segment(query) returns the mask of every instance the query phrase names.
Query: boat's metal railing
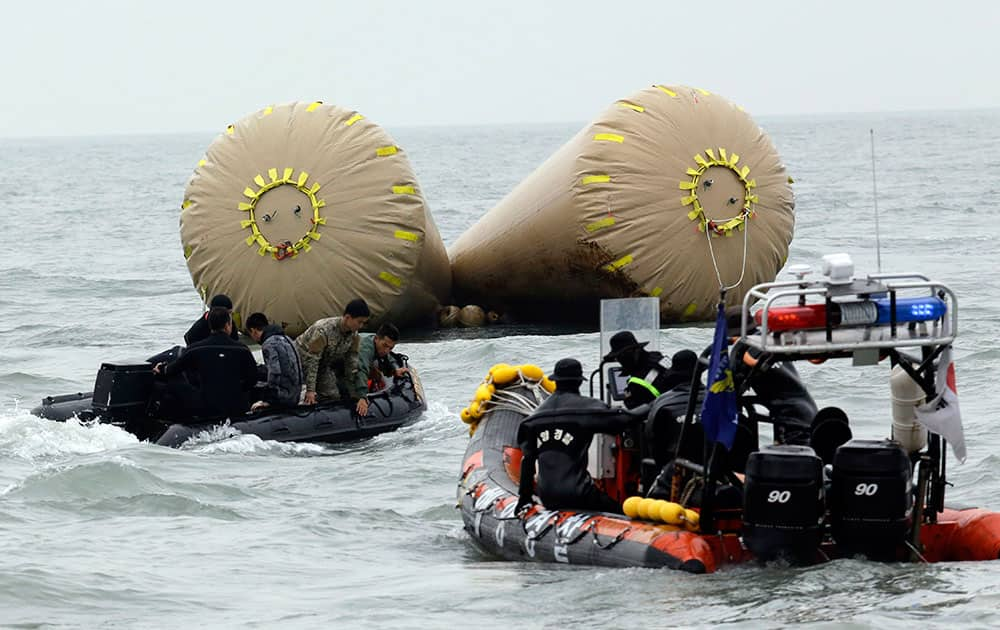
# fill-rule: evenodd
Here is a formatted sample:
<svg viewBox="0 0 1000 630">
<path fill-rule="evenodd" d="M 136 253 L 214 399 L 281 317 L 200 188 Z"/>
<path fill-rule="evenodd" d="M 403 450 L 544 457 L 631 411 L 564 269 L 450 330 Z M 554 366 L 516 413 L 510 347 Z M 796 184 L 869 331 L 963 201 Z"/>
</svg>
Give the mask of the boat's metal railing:
<svg viewBox="0 0 1000 630">
<path fill-rule="evenodd" d="M 816 355 L 896 348 L 948 345 L 953 341 L 958 331 L 957 297 L 948 286 L 918 273 L 887 274 L 881 273 L 853 279 L 848 283 L 833 283 L 827 278 L 813 280 L 805 279 L 757 284 L 746 293 L 742 306 L 741 335 L 744 342 L 760 351 L 785 355 Z M 775 305 L 787 305 L 793 298 L 799 304 L 825 302 L 827 307 L 826 327 L 817 329 L 772 331 L 769 327 L 769 317 Z M 890 323 L 834 325 L 830 320 L 831 305 L 845 302 L 845 298 L 863 301 L 873 298 L 887 296 L 890 300 Z M 895 308 L 898 293 L 925 290 L 927 296 L 935 296 L 947 302 L 947 314 L 939 319 L 920 322 L 897 322 Z M 750 307 L 761 301 L 759 330 L 751 321 Z"/>
</svg>

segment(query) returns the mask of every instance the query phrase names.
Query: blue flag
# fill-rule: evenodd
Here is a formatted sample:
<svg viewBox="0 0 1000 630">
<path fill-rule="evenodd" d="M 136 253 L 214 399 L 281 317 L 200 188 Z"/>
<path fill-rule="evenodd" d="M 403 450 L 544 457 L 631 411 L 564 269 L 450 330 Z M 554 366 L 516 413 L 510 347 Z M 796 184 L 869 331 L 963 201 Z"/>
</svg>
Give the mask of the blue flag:
<svg viewBox="0 0 1000 630">
<path fill-rule="evenodd" d="M 709 365 L 707 384 L 708 389 L 702 406 L 701 420 L 707 441 L 723 443 L 727 450 L 731 448 L 734 440 L 738 423 L 738 412 L 735 388 L 729 358 L 729 343 L 727 325 L 724 309 L 724 305 L 720 303 Z"/>
</svg>

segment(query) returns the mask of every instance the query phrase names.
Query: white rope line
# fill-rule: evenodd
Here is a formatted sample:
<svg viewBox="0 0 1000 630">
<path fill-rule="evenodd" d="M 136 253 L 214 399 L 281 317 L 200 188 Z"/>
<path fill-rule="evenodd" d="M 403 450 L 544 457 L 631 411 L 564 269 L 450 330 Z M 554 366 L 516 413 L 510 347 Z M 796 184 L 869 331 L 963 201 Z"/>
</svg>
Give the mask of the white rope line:
<svg viewBox="0 0 1000 630">
<path fill-rule="evenodd" d="M 747 253 L 748 235 L 750 220 L 749 213 L 745 212 L 741 214 L 745 217 L 743 224 L 743 231 L 744 235 L 743 250 L 741 270 L 739 278 L 734 284 L 727 286 L 723 283 L 712 243 L 712 229 L 709 227 L 707 219 L 704 225 L 712 262 L 716 274 L 720 289 L 724 291 L 727 291 L 740 285 L 744 277 L 746 264 Z"/>
</svg>

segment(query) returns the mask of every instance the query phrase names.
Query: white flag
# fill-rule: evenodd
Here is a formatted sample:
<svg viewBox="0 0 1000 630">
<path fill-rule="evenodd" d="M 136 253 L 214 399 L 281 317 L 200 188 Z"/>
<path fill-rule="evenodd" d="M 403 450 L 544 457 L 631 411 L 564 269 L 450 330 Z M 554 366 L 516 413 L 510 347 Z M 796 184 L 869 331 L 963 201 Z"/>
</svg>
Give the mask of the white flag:
<svg viewBox="0 0 1000 630">
<path fill-rule="evenodd" d="M 917 421 L 930 431 L 943 437 L 950 443 L 955 457 L 964 464 L 966 458 L 966 450 L 956 385 L 955 369 L 952 357 L 952 348 L 949 346 L 941 352 L 936 376 L 937 396 L 929 402 L 915 408 Z"/>
</svg>

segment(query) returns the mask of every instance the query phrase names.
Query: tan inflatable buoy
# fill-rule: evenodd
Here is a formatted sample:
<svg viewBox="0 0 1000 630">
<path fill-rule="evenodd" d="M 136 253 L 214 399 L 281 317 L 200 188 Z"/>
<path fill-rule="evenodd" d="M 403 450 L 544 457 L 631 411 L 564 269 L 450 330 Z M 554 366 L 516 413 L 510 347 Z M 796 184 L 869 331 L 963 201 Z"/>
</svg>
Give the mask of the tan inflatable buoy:
<svg viewBox="0 0 1000 630">
<path fill-rule="evenodd" d="M 449 305 L 440 309 L 438 313 L 438 323 L 440 327 L 445 328 L 455 327 L 458 323 L 459 314 L 461 309 L 454 305 Z"/>
<path fill-rule="evenodd" d="M 450 247 L 455 297 L 509 314 L 518 321 L 597 319 L 597 303 L 603 298 L 650 296 L 659 298 L 662 323 L 714 319 L 720 284 L 739 284 L 727 293 L 727 304 L 739 304 L 750 286 L 773 279 L 785 262 L 794 227 L 794 198 L 787 173 L 770 139 L 742 108 L 720 96 L 694 87 L 654 85 L 615 103 L 540 166 Z"/>
<path fill-rule="evenodd" d="M 486 313 L 481 307 L 474 305 L 465 305 L 460 311 L 458 317 L 458 323 L 464 327 L 478 327 L 483 326 L 486 321 Z"/>
<path fill-rule="evenodd" d="M 372 311 L 372 324 L 388 320 L 400 325 L 432 321 L 442 300 L 450 294 L 450 269 L 445 249 L 404 152 L 384 130 L 351 109 L 314 102 L 299 102 L 268 107 L 229 126 L 209 147 L 186 187 L 180 218 L 181 240 L 193 282 L 205 301 L 218 292 L 231 296 L 238 315 L 261 311 L 293 336 L 320 318 L 341 314 L 345 305 L 357 296 L 366 299 Z"/>
</svg>

